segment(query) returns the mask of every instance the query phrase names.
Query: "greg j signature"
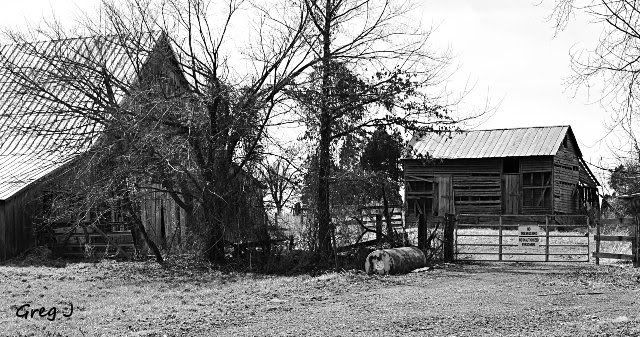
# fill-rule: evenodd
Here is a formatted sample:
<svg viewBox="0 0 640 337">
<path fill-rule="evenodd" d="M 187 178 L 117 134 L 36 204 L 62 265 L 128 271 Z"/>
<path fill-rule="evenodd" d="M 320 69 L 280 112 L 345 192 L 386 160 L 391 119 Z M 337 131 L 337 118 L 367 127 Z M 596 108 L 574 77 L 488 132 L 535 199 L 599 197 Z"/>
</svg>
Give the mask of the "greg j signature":
<svg viewBox="0 0 640 337">
<path fill-rule="evenodd" d="M 52 321 L 56 320 L 58 314 L 62 314 L 62 316 L 68 318 L 72 316 L 73 312 L 73 303 L 69 303 L 69 307 L 68 312 L 64 312 L 63 310 L 56 307 L 55 306 L 48 309 L 44 307 L 35 308 L 31 308 L 31 304 L 25 304 L 17 308 L 16 313 L 17 317 L 26 319 L 40 317 L 46 317 L 47 320 Z"/>
</svg>

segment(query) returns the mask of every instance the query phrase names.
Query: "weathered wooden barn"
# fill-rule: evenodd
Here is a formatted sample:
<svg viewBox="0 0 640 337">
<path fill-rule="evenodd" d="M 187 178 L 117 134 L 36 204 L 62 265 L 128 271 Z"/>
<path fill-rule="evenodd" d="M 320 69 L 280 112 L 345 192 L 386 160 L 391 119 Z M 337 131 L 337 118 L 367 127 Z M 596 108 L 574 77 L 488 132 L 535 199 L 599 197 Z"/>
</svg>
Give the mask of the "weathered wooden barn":
<svg viewBox="0 0 640 337">
<path fill-rule="evenodd" d="M 407 216 L 422 214 L 430 215 L 456 214 L 581 214 L 598 207 L 597 180 L 585 162 L 570 125 L 505 129 L 467 131 L 437 134 L 430 133 L 421 137 L 414 137 L 410 142 L 413 152 L 413 157 L 403 159 Z"/>
<path fill-rule="evenodd" d="M 46 78 L 46 71 L 38 71 L 47 67 L 61 67 L 57 73 L 72 72 L 83 66 L 83 62 L 93 62 L 89 68 L 100 69 L 94 62 L 105 68 L 105 72 L 113 76 L 113 81 L 137 85 L 145 82 L 144 73 L 160 71 L 175 82 L 169 85 L 179 85 L 185 78 L 168 41 L 162 33 L 143 34 L 130 42 L 136 45 L 129 49 L 117 36 L 54 40 L 21 45 L 7 45 L 0 48 L 0 261 L 16 256 L 36 244 L 36 229 L 42 210 L 50 208 L 44 192 L 59 183 L 67 184 L 65 171 L 72 171 L 77 159 L 102 136 L 102 130 L 93 121 L 80 118 L 70 118 L 69 106 L 94 103 L 91 96 L 73 91 L 74 85 L 93 85 L 92 81 L 105 80 L 97 76 L 87 76 L 82 78 L 86 83 L 75 84 L 65 77 Z M 150 183 L 138 213 L 150 237 L 161 248 L 169 250 L 182 240 L 186 240 L 187 217 L 173 199 L 161 189 L 153 190 L 157 184 Z M 232 241 L 249 232 L 254 236 L 259 229 L 266 231 L 266 216 L 262 205 L 263 189 L 244 173 L 239 178 L 245 207 L 236 212 L 245 219 L 229 226 L 225 239 Z M 112 209 L 101 223 L 100 228 L 94 227 L 96 232 L 73 232 L 71 246 L 78 248 L 89 242 L 105 246 L 103 231 L 115 238 L 132 236 L 131 227 L 123 223 L 122 210 Z M 21 76 L 42 76 L 42 86 L 26 93 L 21 86 Z M 46 55 L 62 52 L 70 57 L 66 61 L 52 62 Z M 126 104 L 127 95 L 120 91 L 115 97 Z M 48 125 L 46 133 L 34 127 L 35 123 Z M 53 102 L 49 97 L 65 97 L 68 101 Z M 87 221 L 96 222 L 93 214 L 87 214 Z M 69 137 L 69 132 L 77 132 L 77 137 Z M 253 226 L 246 225 L 250 215 Z M 106 94 L 96 90 L 95 95 Z M 144 52 L 134 54 L 131 50 Z"/>
</svg>

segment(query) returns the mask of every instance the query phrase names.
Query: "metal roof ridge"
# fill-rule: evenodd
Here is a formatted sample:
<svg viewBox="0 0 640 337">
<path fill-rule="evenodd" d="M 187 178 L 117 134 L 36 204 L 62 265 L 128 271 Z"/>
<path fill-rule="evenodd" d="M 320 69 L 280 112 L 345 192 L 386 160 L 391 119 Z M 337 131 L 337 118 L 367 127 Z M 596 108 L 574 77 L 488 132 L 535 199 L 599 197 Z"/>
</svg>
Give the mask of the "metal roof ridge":
<svg viewBox="0 0 640 337">
<path fill-rule="evenodd" d="M 0 44 L 0 49 L 7 47 L 13 47 L 29 45 L 48 44 L 52 44 L 62 42 L 71 42 L 83 40 L 87 40 L 101 38 L 115 38 L 131 36 L 136 36 L 135 33 L 114 33 L 112 34 L 99 34 L 83 36 L 69 37 L 64 37 L 52 39 L 45 39 L 41 40 L 27 41 L 20 43 L 10 43 Z M 152 30 L 146 31 L 137 32 L 141 35 L 149 35 L 160 34 L 164 33 L 160 30 Z"/>
<path fill-rule="evenodd" d="M 504 128 L 482 129 L 459 130 L 457 131 L 452 131 L 452 133 L 473 132 L 488 131 L 492 131 L 513 130 L 526 129 L 547 128 L 554 128 L 567 127 L 571 127 L 571 125 L 567 124 L 564 125 L 560 125 L 538 126 L 522 127 Z"/>
</svg>

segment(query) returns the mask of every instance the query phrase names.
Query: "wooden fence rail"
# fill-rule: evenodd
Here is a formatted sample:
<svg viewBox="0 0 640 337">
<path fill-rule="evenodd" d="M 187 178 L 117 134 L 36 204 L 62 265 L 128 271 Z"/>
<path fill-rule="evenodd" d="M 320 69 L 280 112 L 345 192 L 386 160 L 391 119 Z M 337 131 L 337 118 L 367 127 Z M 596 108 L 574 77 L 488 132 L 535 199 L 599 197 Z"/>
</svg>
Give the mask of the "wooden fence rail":
<svg viewBox="0 0 640 337">
<path fill-rule="evenodd" d="M 590 250 L 589 217 L 585 215 L 570 215 L 548 214 L 529 215 L 477 214 L 457 214 L 455 221 L 455 253 L 456 259 L 468 261 L 482 261 L 571 262 L 589 262 Z M 522 229 L 530 226 L 535 228 L 531 234 L 524 239 L 534 239 L 536 243 L 533 247 L 521 245 Z M 486 231 L 477 232 L 473 229 L 481 229 Z"/>
<path fill-rule="evenodd" d="M 593 254 L 598 266 L 600 262 L 600 258 L 604 258 L 624 260 L 628 260 L 633 262 L 634 267 L 640 267 L 640 222 L 638 217 L 633 218 L 605 219 L 596 221 L 596 234 L 594 237 L 596 245 L 596 250 Z M 601 242 L 631 242 L 631 254 L 622 254 L 606 252 L 601 252 Z M 616 225 L 629 226 L 632 228 L 631 235 L 623 236 L 605 235 L 601 235 L 601 227 L 604 225 Z"/>
</svg>

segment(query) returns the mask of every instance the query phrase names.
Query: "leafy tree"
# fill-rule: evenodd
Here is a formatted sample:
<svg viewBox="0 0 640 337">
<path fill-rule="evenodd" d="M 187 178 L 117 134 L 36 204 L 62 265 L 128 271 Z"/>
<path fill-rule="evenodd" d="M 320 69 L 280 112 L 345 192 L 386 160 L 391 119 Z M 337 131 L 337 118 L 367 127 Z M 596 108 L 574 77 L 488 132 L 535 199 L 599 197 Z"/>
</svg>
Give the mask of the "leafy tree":
<svg viewBox="0 0 640 337">
<path fill-rule="evenodd" d="M 386 220 L 388 236 L 391 244 L 395 246 L 393 235 L 392 220 L 389 211 L 389 196 L 392 195 L 392 200 L 397 201 L 400 199 L 399 194 L 399 185 L 401 176 L 400 163 L 399 161 L 403 151 L 403 143 L 402 138 L 398 132 L 388 133 L 382 126 L 376 129 L 369 141 L 365 146 L 361 159 L 361 164 L 365 172 L 371 172 L 373 180 L 379 187 L 380 192 L 379 195 L 383 202 L 383 214 Z"/>
<path fill-rule="evenodd" d="M 433 85 L 446 60 L 435 56 L 426 49 L 428 33 L 409 27 L 406 23 L 406 16 L 413 8 L 408 1 L 341 0 L 300 0 L 308 14 L 311 25 L 305 32 L 306 41 L 320 62 L 306 80 L 298 83 L 300 94 L 295 95 L 308 117 L 306 121 L 310 131 L 317 140 L 317 183 L 316 210 L 318 222 L 318 248 L 321 256 L 328 256 L 331 248 L 331 215 L 330 204 L 332 168 L 332 148 L 340 141 L 351 141 L 347 137 L 360 133 L 371 133 L 376 126 L 395 125 L 418 132 L 430 132 L 444 124 L 452 123 L 446 107 L 435 103 L 427 93 L 429 87 Z"/>
<path fill-rule="evenodd" d="M 373 133 L 370 139 L 365 146 L 361 159 L 361 164 L 364 169 L 369 171 L 385 173 L 391 180 L 396 181 L 400 179 L 401 172 L 399 159 L 400 160 L 404 147 L 401 135 L 397 132 L 388 133 L 385 128 L 379 126 Z"/>
<path fill-rule="evenodd" d="M 609 185 L 614 190 L 617 195 L 623 195 L 636 193 L 640 192 L 640 164 L 633 162 L 628 162 L 625 164 L 621 164 L 613 170 L 609 179 Z"/>
</svg>

